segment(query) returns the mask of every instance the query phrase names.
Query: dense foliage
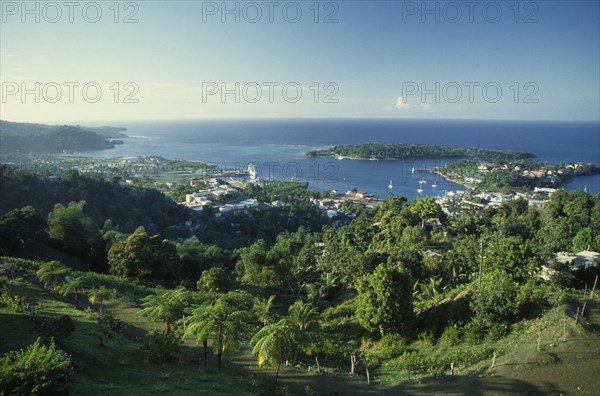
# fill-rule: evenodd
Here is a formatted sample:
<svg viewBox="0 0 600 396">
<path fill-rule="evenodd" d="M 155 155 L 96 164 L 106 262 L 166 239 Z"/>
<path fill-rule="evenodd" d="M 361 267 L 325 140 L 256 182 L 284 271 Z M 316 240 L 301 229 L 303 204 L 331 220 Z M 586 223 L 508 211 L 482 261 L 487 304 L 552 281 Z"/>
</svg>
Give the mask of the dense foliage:
<svg viewBox="0 0 600 396">
<path fill-rule="evenodd" d="M 354 159 L 382 159 L 387 160 L 410 159 L 447 158 L 474 158 L 492 160 L 502 160 L 513 159 L 534 158 L 535 154 L 505 150 L 499 150 L 465 147 L 450 147 L 420 144 L 394 144 L 372 143 L 365 143 L 352 145 L 336 146 L 328 149 L 307 151 L 306 156 L 339 156 Z"/>
<path fill-rule="evenodd" d="M 119 129 L 104 127 L 98 128 L 87 128 L 79 126 L 61 125 L 63 126 L 51 126 L 39 124 L 32 124 L 14 123 L 6 121 L 0 121 L 0 147 L 3 154 L 14 152 L 50 152 L 73 151 L 97 150 L 114 148 L 115 143 L 108 140 L 107 137 L 121 137 L 125 136 L 120 133 Z"/>
<path fill-rule="evenodd" d="M 53 339 L 48 346 L 39 339 L 25 350 L 10 352 L 0 359 L 0 396 L 60 395 L 68 395 L 67 384 L 67 374 L 69 373 L 70 359 L 65 353 L 57 349 Z"/>
</svg>

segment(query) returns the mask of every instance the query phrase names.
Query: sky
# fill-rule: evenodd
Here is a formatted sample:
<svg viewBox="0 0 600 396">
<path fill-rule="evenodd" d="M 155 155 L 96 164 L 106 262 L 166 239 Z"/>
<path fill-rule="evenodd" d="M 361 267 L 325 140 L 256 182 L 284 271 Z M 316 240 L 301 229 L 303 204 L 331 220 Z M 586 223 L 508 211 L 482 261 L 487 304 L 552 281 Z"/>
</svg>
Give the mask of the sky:
<svg viewBox="0 0 600 396">
<path fill-rule="evenodd" d="M 129 120 L 284 118 L 384 118 L 552 120 L 600 120 L 600 13 L 598 1 L 310 1 L 124 1 L 26 2 L 1 0 L 0 5 L 0 78 L 2 86 L 0 117 L 5 120 L 48 123 Z"/>
</svg>

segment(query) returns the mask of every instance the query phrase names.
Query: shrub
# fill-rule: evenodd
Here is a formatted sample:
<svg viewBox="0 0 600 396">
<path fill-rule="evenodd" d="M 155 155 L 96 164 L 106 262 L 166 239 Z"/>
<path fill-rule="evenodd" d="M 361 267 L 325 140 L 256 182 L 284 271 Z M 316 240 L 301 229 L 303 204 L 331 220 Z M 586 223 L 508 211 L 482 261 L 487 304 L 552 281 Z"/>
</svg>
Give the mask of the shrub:
<svg viewBox="0 0 600 396">
<path fill-rule="evenodd" d="M 473 345 L 482 342 L 487 332 L 488 328 L 486 324 L 482 320 L 478 319 L 474 319 L 464 327 L 464 337 L 466 342 Z"/>
<path fill-rule="evenodd" d="M 163 363 L 177 358 L 179 351 L 179 345 L 181 342 L 181 338 L 173 332 L 169 333 L 162 331 L 151 331 L 142 345 L 140 346 L 139 351 L 145 354 L 148 361 L 156 363 Z"/>
<path fill-rule="evenodd" d="M 471 303 L 471 307 L 477 319 L 489 326 L 495 323 L 509 323 L 514 320 L 518 310 L 517 301 L 517 289 L 515 283 L 508 275 L 498 271 L 490 273 L 484 276 L 481 289 L 474 294 Z"/>
<path fill-rule="evenodd" d="M 508 324 L 504 323 L 500 323 L 496 324 L 490 325 L 487 331 L 486 340 L 493 341 L 497 341 L 499 340 L 507 334 L 509 328 Z"/>
<path fill-rule="evenodd" d="M 544 284 L 537 284 L 534 280 L 530 280 L 519 288 L 517 299 L 517 303 L 520 316 L 524 318 L 533 318 L 539 316 L 549 305 L 550 287 Z"/>
<path fill-rule="evenodd" d="M 63 315 L 59 317 L 48 321 L 42 322 L 42 330 L 47 334 L 59 338 L 64 338 L 70 336 L 74 332 L 75 328 L 74 321 L 69 315 Z"/>
<path fill-rule="evenodd" d="M 453 346 L 454 345 L 458 345 L 461 341 L 461 330 L 458 324 L 454 323 L 455 324 L 448 325 L 444 330 L 440 338 L 440 342 L 445 345 Z"/>
<path fill-rule="evenodd" d="M 391 357 L 400 355 L 405 352 L 406 348 L 406 343 L 405 339 L 401 336 L 397 334 L 392 334 L 383 336 L 380 341 L 381 350 L 384 357 Z"/>
<path fill-rule="evenodd" d="M 0 359 L 0 396 L 61 395 L 68 395 L 67 382 L 67 375 L 71 372 L 69 368 L 70 358 L 61 351 L 56 349 L 53 338 L 49 346 L 44 345 L 39 338 L 25 350 L 10 352 Z"/>
</svg>

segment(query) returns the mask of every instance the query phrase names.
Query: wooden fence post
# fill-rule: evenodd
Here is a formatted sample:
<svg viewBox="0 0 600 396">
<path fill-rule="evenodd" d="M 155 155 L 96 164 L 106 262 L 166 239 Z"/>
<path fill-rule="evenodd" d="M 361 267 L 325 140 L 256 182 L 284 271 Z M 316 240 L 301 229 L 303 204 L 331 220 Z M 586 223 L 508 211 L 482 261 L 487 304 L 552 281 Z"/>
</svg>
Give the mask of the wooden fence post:
<svg viewBox="0 0 600 396">
<path fill-rule="evenodd" d="M 590 299 L 592 300 L 594 299 L 594 295 L 598 279 L 598 275 L 596 275 L 595 278 L 594 282 L 593 287 L 590 294 Z"/>
</svg>

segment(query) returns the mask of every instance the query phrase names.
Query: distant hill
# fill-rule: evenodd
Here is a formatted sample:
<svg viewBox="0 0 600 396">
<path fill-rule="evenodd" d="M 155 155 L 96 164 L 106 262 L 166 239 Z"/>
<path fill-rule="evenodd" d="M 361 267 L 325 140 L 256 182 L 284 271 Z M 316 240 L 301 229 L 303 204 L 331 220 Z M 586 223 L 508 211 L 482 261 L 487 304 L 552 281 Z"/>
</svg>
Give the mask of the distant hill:
<svg viewBox="0 0 600 396">
<path fill-rule="evenodd" d="M 18 152 L 53 152 L 110 149 L 122 141 L 112 141 L 108 139 L 128 137 L 123 132 L 127 128 L 103 127 L 89 127 L 65 125 L 58 125 L 54 126 L 42 124 L 20 123 L 0 120 L 0 150 L 2 154 Z"/>
</svg>

